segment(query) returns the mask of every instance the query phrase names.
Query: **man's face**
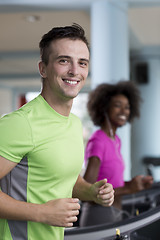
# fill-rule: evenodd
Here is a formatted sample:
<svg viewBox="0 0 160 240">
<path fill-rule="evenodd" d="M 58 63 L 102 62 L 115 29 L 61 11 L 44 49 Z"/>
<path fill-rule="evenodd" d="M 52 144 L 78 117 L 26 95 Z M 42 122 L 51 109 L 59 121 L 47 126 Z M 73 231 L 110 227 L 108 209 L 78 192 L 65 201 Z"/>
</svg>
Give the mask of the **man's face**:
<svg viewBox="0 0 160 240">
<path fill-rule="evenodd" d="M 50 47 L 51 51 L 49 57 L 49 61 L 47 67 L 43 62 L 43 76 L 45 79 L 45 86 L 47 90 L 47 94 L 51 94 L 52 98 L 68 100 L 76 97 L 79 92 L 84 85 L 88 74 L 89 62 L 89 51 L 86 45 L 83 41 L 79 40 L 73 40 L 66 38 L 64 39 L 60 39 L 52 42 Z"/>
</svg>

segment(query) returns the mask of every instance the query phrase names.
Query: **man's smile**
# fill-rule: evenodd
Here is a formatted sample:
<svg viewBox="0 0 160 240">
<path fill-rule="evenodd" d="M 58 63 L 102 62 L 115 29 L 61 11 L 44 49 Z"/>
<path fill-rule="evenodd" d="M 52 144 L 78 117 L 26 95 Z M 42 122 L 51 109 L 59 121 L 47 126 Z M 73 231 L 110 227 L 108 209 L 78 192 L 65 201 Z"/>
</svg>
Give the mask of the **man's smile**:
<svg viewBox="0 0 160 240">
<path fill-rule="evenodd" d="M 63 79 L 65 78 L 61 79 L 66 83 L 71 85 L 75 85 L 79 83 L 81 81 L 79 80 L 75 80 L 71 79 L 73 80 L 66 78 L 68 79 Z"/>
</svg>

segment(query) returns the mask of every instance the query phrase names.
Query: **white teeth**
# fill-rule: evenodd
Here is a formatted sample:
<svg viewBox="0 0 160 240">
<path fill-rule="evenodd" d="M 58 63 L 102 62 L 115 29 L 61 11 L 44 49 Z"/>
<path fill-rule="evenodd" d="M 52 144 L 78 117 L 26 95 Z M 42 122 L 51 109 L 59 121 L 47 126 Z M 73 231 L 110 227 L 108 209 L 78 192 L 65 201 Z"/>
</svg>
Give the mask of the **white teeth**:
<svg viewBox="0 0 160 240">
<path fill-rule="evenodd" d="M 119 116 L 120 119 L 125 120 L 126 120 L 126 116 Z"/>
<path fill-rule="evenodd" d="M 66 80 L 66 82 L 72 85 L 73 85 L 77 84 L 77 81 L 72 81 Z"/>
</svg>

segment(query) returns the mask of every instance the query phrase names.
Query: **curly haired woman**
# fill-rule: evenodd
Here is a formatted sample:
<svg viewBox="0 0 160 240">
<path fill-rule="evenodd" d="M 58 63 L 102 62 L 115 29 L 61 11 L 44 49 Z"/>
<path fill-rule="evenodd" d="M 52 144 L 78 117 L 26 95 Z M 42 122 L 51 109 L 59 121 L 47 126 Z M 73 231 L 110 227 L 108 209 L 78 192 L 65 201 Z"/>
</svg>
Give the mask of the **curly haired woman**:
<svg viewBox="0 0 160 240">
<path fill-rule="evenodd" d="M 93 183 L 102 179 L 106 178 L 108 182 L 112 184 L 115 191 L 115 200 L 112 207 L 103 207 L 91 202 L 83 202 L 82 211 L 80 222 L 81 226 L 97 225 L 98 224 L 117 221 L 122 219 L 121 202 L 121 197 L 122 195 L 135 193 L 151 186 L 153 180 L 151 176 L 144 176 L 140 175 L 135 177 L 129 182 L 124 182 L 124 162 L 121 153 L 121 142 L 116 132 L 118 128 L 124 126 L 127 122 L 131 123 L 135 117 L 140 117 L 140 106 L 141 98 L 139 90 L 133 82 L 129 81 L 121 81 L 115 84 L 111 84 L 105 83 L 100 85 L 90 93 L 87 107 L 90 116 L 95 126 L 100 128 L 92 134 L 87 144 L 85 152 L 85 158 L 86 170 L 84 175 L 84 179 L 91 183 Z"/>
</svg>

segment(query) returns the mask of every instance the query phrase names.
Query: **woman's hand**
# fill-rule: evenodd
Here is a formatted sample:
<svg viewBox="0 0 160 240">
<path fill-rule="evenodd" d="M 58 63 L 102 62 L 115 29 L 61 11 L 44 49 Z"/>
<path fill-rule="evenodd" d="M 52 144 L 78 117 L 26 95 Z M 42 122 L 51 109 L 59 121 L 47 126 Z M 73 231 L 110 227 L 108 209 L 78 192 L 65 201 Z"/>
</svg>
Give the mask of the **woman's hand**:
<svg viewBox="0 0 160 240">
<path fill-rule="evenodd" d="M 137 192 L 145 189 L 151 187 L 152 183 L 153 183 L 153 179 L 152 176 L 137 175 L 139 176 L 135 176 L 131 181 L 127 182 L 126 181 L 126 185 L 129 191 L 129 193 L 135 193 Z"/>
</svg>

